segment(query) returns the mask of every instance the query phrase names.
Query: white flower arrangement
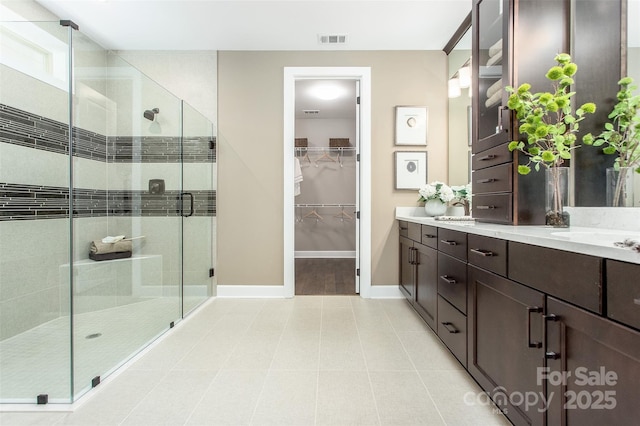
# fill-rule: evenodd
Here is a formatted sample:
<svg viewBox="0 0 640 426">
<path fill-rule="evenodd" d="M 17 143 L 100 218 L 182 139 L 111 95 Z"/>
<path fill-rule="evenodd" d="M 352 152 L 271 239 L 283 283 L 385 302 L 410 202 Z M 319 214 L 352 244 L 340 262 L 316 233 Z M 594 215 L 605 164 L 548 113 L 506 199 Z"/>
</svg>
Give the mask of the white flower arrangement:
<svg viewBox="0 0 640 426">
<path fill-rule="evenodd" d="M 453 189 L 447 185 L 442 182 L 436 181 L 425 185 L 418 190 L 420 197 L 418 201 L 425 202 L 429 200 L 438 199 L 443 203 L 448 203 L 453 200 L 454 200 L 455 196 Z"/>
<path fill-rule="evenodd" d="M 453 186 L 450 188 L 454 191 L 455 200 L 454 204 L 459 203 L 463 204 L 467 204 L 471 202 L 472 195 L 471 190 L 471 185 L 470 183 L 466 185 Z"/>
</svg>

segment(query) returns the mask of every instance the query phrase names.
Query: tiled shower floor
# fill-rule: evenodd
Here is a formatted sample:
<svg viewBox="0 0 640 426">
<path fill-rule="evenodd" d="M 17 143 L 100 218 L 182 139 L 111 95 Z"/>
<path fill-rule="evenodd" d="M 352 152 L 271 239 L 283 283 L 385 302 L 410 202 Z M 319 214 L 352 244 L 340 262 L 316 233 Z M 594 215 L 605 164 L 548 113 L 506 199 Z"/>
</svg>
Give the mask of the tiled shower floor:
<svg viewBox="0 0 640 426">
<path fill-rule="evenodd" d="M 145 345 L 169 328 L 169 323 L 178 319 L 180 314 L 178 298 L 168 297 L 151 299 L 117 307 L 74 316 L 74 378 L 76 394 L 90 388 L 92 378 L 105 374 L 132 356 Z M 35 402 L 38 394 L 48 394 L 50 402 L 70 402 L 70 330 L 69 317 L 62 317 L 0 342 L 0 402 Z"/>
</svg>

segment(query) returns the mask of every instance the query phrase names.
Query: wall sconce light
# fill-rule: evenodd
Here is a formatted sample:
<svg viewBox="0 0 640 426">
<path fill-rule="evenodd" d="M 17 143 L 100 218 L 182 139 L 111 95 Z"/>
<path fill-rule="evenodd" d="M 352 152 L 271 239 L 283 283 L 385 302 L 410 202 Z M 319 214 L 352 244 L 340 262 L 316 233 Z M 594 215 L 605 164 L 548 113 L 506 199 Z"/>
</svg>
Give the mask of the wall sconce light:
<svg viewBox="0 0 640 426">
<path fill-rule="evenodd" d="M 461 68 L 458 71 L 459 84 L 460 88 L 469 88 L 471 84 L 471 71 L 470 66 L 466 65 Z"/>
<path fill-rule="evenodd" d="M 448 81 L 448 97 L 451 98 L 459 97 L 461 94 L 460 83 L 459 78 L 456 77 L 452 78 Z"/>
</svg>

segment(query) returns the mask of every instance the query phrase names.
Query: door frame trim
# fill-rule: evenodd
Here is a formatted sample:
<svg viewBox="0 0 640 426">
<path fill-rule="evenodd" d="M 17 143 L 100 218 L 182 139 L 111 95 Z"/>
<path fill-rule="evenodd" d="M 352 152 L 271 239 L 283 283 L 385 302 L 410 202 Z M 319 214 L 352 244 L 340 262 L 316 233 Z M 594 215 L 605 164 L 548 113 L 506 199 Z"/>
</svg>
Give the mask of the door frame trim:
<svg viewBox="0 0 640 426">
<path fill-rule="evenodd" d="M 358 149 L 360 156 L 360 198 L 359 202 L 360 216 L 360 248 L 359 257 L 360 279 L 360 297 L 371 298 L 371 67 L 284 67 L 284 137 L 283 141 L 284 153 L 284 210 L 283 214 L 284 254 L 284 297 L 293 297 L 295 292 L 295 220 L 294 197 L 294 150 L 295 128 L 295 81 L 303 79 L 347 79 L 360 81 L 360 145 Z"/>
</svg>

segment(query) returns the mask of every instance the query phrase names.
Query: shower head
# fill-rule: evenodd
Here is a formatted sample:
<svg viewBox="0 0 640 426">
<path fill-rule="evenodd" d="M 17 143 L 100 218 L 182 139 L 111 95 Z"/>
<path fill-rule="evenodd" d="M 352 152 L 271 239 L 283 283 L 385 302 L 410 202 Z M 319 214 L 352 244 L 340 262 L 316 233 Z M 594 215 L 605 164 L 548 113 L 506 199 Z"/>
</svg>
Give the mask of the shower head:
<svg viewBox="0 0 640 426">
<path fill-rule="evenodd" d="M 151 121 L 154 121 L 155 117 L 155 115 L 159 113 L 159 108 L 154 108 L 151 110 L 145 110 L 143 114 L 144 118 L 145 118 Z"/>
</svg>

